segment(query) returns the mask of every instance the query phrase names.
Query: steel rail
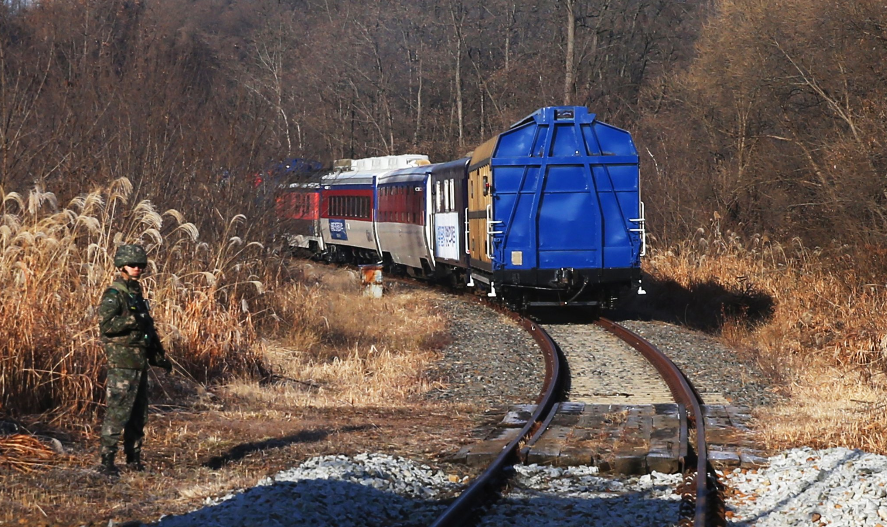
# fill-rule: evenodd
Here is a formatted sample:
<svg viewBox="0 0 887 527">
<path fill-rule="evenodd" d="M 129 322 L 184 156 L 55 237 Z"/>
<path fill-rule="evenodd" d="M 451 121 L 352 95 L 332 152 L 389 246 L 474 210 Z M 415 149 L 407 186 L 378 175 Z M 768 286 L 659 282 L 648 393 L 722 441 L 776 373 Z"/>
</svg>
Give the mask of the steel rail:
<svg viewBox="0 0 887 527">
<path fill-rule="evenodd" d="M 501 476 L 505 468 L 519 461 L 519 448 L 522 442 L 526 440 L 556 408 L 555 404 L 560 396 L 560 389 L 563 384 L 562 376 L 567 369 L 562 367 L 564 359 L 560 350 L 548 334 L 538 324 L 519 316 L 518 321 L 534 338 L 542 350 L 545 358 L 546 368 L 545 379 L 542 390 L 536 402 L 536 408 L 531 417 L 515 439 L 511 441 L 481 475 L 437 518 L 431 527 L 452 527 L 470 524 L 468 517 L 474 509 L 485 501 L 485 497 L 498 489 L 502 481 Z"/>
<path fill-rule="evenodd" d="M 708 454 L 705 436 L 704 418 L 702 408 L 703 402 L 701 397 L 676 365 L 653 345 L 635 333 L 609 320 L 600 318 L 596 323 L 630 345 L 642 354 L 658 371 L 668 386 L 675 400 L 691 409 L 696 431 L 696 474 L 695 479 L 696 495 L 694 525 L 698 527 L 708 527 L 712 525 L 723 525 L 724 521 L 720 519 L 718 514 L 712 514 L 713 497 L 709 497 L 708 479 L 709 471 Z"/>
</svg>

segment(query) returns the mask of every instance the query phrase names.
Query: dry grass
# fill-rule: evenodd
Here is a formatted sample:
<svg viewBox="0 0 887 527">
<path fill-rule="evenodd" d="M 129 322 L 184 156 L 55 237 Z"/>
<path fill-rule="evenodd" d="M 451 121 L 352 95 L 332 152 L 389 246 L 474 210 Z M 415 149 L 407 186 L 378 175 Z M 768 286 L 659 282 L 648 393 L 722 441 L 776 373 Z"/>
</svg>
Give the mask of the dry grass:
<svg viewBox="0 0 887 527">
<path fill-rule="evenodd" d="M 695 303 L 703 313 L 716 313 L 721 336 L 741 352 L 753 356 L 787 397 L 787 402 L 760 415 L 761 428 L 769 445 L 775 448 L 803 445 L 856 447 L 887 454 L 887 412 L 883 403 L 887 398 L 887 290 L 878 255 L 839 246 L 826 250 L 806 248 L 796 240 L 784 246 L 760 236 L 745 241 L 731 233 L 721 234 L 715 220 L 709 233 L 700 228 L 695 239 L 668 250 L 654 250 L 646 265 L 655 282 L 666 287 L 679 285 L 689 302 Z M 694 325 L 693 318 L 683 321 Z M 709 320 L 697 325 L 705 327 Z"/>
<path fill-rule="evenodd" d="M 257 366 L 255 326 L 247 301 L 261 292 L 262 283 L 254 277 L 261 269 L 261 246 L 243 242 L 237 235 L 244 217 L 236 217 L 228 223 L 224 239 L 213 246 L 199 241 L 198 230 L 175 210 L 158 213 L 149 201 L 129 204 L 133 186 L 122 177 L 106 187 L 76 198 L 61 209 L 54 194 L 37 186 L 25 196 L 15 192 L 3 193 L 0 208 L 0 415 L 51 411 L 60 423 L 74 417 L 94 417 L 100 400 L 104 360 L 99 339 L 95 309 L 102 291 L 113 278 L 113 254 L 120 243 L 143 243 L 151 259 L 148 276 L 143 282 L 153 305 L 153 313 L 171 357 L 200 381 L 246 372 Z"/>
<path fill-rule="evenodd" d="M 25 434 L 13 434 L 8 436 L 0 436 L 0 466 L 9 467 L 18 472 L 32 472 L 60 462 L 64 459 L 54 450 L 33 436 Z"/>
<path fill-rule="evenodd" d="M 270 367 L 270 381 L 282 389 L 260 390 L 256 396 L 276 398 L 285 396 L 287 406 L 380 406 L 402 404 L 407 398 L 431 387 L 423 372 L 434 355 L 434 350 L 444 338 L 445 319 L 423 307 L 431 304 L 431 294 L 420 290 L 406 291 L 376 299 L 362 296 L 357 275 L 350 271 L 335 271 L 306 262 L 294 262 L 289 265 L 299 281 L 282 285 L 273 297 L 273 308 L 283 322 L 278 326 L 275 345 L 266 350 L 267 362 L 278 366 Z M 228 388 L 242 393 L 251 392 L 250 383 L 239 383 Z M 291 387 L 301 388 L 294 392 Z"/>
</svg>

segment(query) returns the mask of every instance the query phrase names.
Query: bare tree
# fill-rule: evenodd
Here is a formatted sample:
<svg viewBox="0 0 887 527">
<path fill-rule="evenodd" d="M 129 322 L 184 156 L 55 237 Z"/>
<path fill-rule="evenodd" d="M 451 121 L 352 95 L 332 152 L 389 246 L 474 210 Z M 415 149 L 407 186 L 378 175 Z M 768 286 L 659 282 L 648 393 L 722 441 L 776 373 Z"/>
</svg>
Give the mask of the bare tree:
<svg viewBox="0 0 887 527">
<path fill-rule="evenodd" d="M 576 18 L 574 10 L 574 0 L 562 0 L 567 14 L 565 53 L 565 63 L 564 88 L 563 105 L 570 105 L 574 88 L 574 66 Z"/>
</svg>

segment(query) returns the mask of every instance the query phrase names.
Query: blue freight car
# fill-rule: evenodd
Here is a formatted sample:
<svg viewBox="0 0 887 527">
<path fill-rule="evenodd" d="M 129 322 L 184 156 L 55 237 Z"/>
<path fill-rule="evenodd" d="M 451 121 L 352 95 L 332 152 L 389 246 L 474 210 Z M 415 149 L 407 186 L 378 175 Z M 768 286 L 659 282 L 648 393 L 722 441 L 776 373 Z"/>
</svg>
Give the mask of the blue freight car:
<svg viewBox="0 0 887 527">
<path fill-rule="evenodd" d="M 625 290 L 640 284 L 640 258 L 644 252 L 644 221 L 639 182 L 638 156 L 630 133 L 601 122 L 584 107 L 546 107 L 533 113 L 476 149 L 468 165 L 468 203 L 467 207 L 470 279 L 469 283 L 487 290 L 490 296 L 501 296 L 510 302 L 526 306 L 571 305 L 610 306 Z"/>
</svg>

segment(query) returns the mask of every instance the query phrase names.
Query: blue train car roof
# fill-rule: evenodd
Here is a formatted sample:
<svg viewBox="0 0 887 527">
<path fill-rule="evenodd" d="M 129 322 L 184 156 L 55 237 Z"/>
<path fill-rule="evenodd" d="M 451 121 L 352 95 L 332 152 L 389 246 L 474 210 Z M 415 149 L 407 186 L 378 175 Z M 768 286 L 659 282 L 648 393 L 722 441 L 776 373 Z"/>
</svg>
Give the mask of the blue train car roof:
<svg viewBox="0 0 887 527">
<path fill-rule="evenodd" d="M 510 129 L 492 138 L 477 148 L 473 154 L 470 165 L 472 169 L 489 162 L 491 158 L 525 158 L 591 156 L 633 156 L 636 164 L 637 151 L 629 132 L 597 120 L 595 115 L 584 106 L 553 106 L 541 108 L 513 124 Z M 558 125 L 549 145 L 542 138 L 552 125 Z"/>
</svg>

